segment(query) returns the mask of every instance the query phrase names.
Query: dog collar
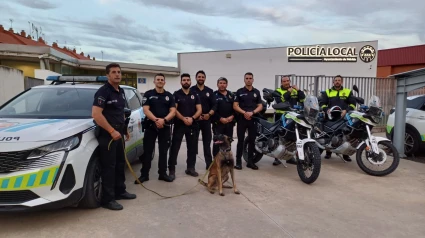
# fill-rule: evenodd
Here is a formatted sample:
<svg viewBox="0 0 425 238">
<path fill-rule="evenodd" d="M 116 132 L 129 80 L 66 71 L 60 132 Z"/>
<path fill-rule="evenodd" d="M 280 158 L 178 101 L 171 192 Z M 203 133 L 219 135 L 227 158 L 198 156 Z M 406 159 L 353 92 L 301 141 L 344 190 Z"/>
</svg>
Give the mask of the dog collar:
<svg viewBox="0 0 425 238">
<path fill-rule="evenodd" d="M 227 152 L 231 151 L 231 148 L 228 148 L 224 150 L 222 149 L 219 150 L 223 152 Z"/>
</svg>

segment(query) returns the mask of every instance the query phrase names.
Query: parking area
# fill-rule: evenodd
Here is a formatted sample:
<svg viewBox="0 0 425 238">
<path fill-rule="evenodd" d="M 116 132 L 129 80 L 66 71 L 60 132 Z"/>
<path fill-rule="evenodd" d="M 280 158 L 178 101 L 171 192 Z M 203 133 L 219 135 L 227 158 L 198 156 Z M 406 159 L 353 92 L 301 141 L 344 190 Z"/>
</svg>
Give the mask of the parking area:
<svg viewBox="0 0 425 238">
<path fill-rule="evenodd" d="M 407 160 L 402 160 L 398 169 L 392 174 L 382 178 L 369 176 L 359 169 L 353 157 L 353 162 L 346 163 L 334 156 L 331 160 L 323 160 L 321 175 L 315 183 L 308 185 L 301 182 L 297 174 L 295 165 L 288 164 L 287 168 L 272 165 L 273 159 L 265 156 L 258 164 L 260 170 L 254 171 L 244 166 L 242 171 L 236 171 L 236 182 L 241 194 L 236 196 L 231 189 L 225 189 L 225 196 L 213 195 L 200 185 L 187 195 L 169 199 L 163 199 L 135 184 L 131 174 L 127 169 L 127 183 L 128 191 L 137 193 L 137 200 L 119 201 L 125 206 L 123 211 L 112 211 L 101 208 L 93 210 L 84 210 L 73 208 L 24 214 L 0 214 L 0 237 L 149 237 L 332 237 L 422 237 L 425 232 L 425 164 Z M 154 160 L 149 181 L 144 185 L 164 195 L 173 195 L 186 191 L 196 184 L 198 178 L 190 177 L 184 173 L 186 162 L 186 144 L 182 142 L 175 182 L 169 183 L 157 180 L 157 154 Z M 197 167 L 201 177 L 206 170 L 200 143 Z M 138 175 L 140 164 L 135 164 L 134 168 Z M 235 154 L 237 139 L 232 145 Z"/>
</svg>

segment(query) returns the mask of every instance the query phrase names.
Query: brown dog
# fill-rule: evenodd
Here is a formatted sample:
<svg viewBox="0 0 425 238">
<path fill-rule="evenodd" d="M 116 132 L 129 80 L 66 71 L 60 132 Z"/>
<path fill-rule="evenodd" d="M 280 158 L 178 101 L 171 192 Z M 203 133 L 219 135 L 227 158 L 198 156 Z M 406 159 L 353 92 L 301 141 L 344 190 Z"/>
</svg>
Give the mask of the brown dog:
<svg viewBox="0 0 425 238">
<path fill-rule="evenodd" d="M 223 185 L 229 178 L 229 173 L 232 179 L 234 192 L 237 194 L 240 194 L 236 187 L 234 176 L 234 159 L 233 155 L 231 151 L 231 143 L 233 139 L 225 135 L 219 134 L 221 135 L 214 135 L 213 140 L 215 144 L 219 145 L 219 153 L 215 157 L 210 169 L 208 177 L 208 185 L 204 181 L 198 180 L 201 184 L 207 187 L 210 193 L 214 194 L 214 188 L 218 187 L 220 195 L 224 197 L 223 188 L 231 188 L 233 187 Z"/>
</svg>

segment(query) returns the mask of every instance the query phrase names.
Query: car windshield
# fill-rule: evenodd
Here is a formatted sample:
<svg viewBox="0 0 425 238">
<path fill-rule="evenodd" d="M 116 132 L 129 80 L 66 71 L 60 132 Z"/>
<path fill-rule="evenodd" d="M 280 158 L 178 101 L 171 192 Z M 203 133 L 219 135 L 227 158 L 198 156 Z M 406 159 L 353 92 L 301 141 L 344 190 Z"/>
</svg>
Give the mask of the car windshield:
<svg viewBox="0 0 425 238">
<path fill-rule="evenodd" d="M 0 118 L 20 118 L 51 119 L 83 119 L 92 117 L 92 102 L 97 89 L 86 88 L 62 87 L 50 87 L 48 88 L 33 88 L 21 94 L 11 101 L 5 104 L 0 107 Z"/>
<path fill-rule="evenodd" d="M 406 107 L 408 108 L 419 109 L 424 105 L 425 101 L 425 96 L 420 96 L 418 97 L 417 97 L 413 99 L 407 99 L 407 103 Z"/>
</svg>

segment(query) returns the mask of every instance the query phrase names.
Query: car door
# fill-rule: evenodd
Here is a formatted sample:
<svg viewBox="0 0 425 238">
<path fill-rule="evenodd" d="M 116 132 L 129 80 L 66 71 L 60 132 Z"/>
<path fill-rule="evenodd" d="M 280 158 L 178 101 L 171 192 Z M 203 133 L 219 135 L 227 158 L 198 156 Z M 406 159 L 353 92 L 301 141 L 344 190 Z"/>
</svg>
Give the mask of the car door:
<svg viewBox="0 0 425 238">
<path fill-rule="evenodd" d="M 131 138 L 130 140 L 126 142 L 126 148 L 127 156 L 129 160 L 134 161 L 139 155 L 138 151 L 142 145 L 141 132 L 141 112 L 142 108 L 141 103 L 134 89 L 129 88 L 125 88 L 124 90 L 127 101 L 128 107 L 132 111 L 130 119 L 128 128 Z"/>
</svg>

